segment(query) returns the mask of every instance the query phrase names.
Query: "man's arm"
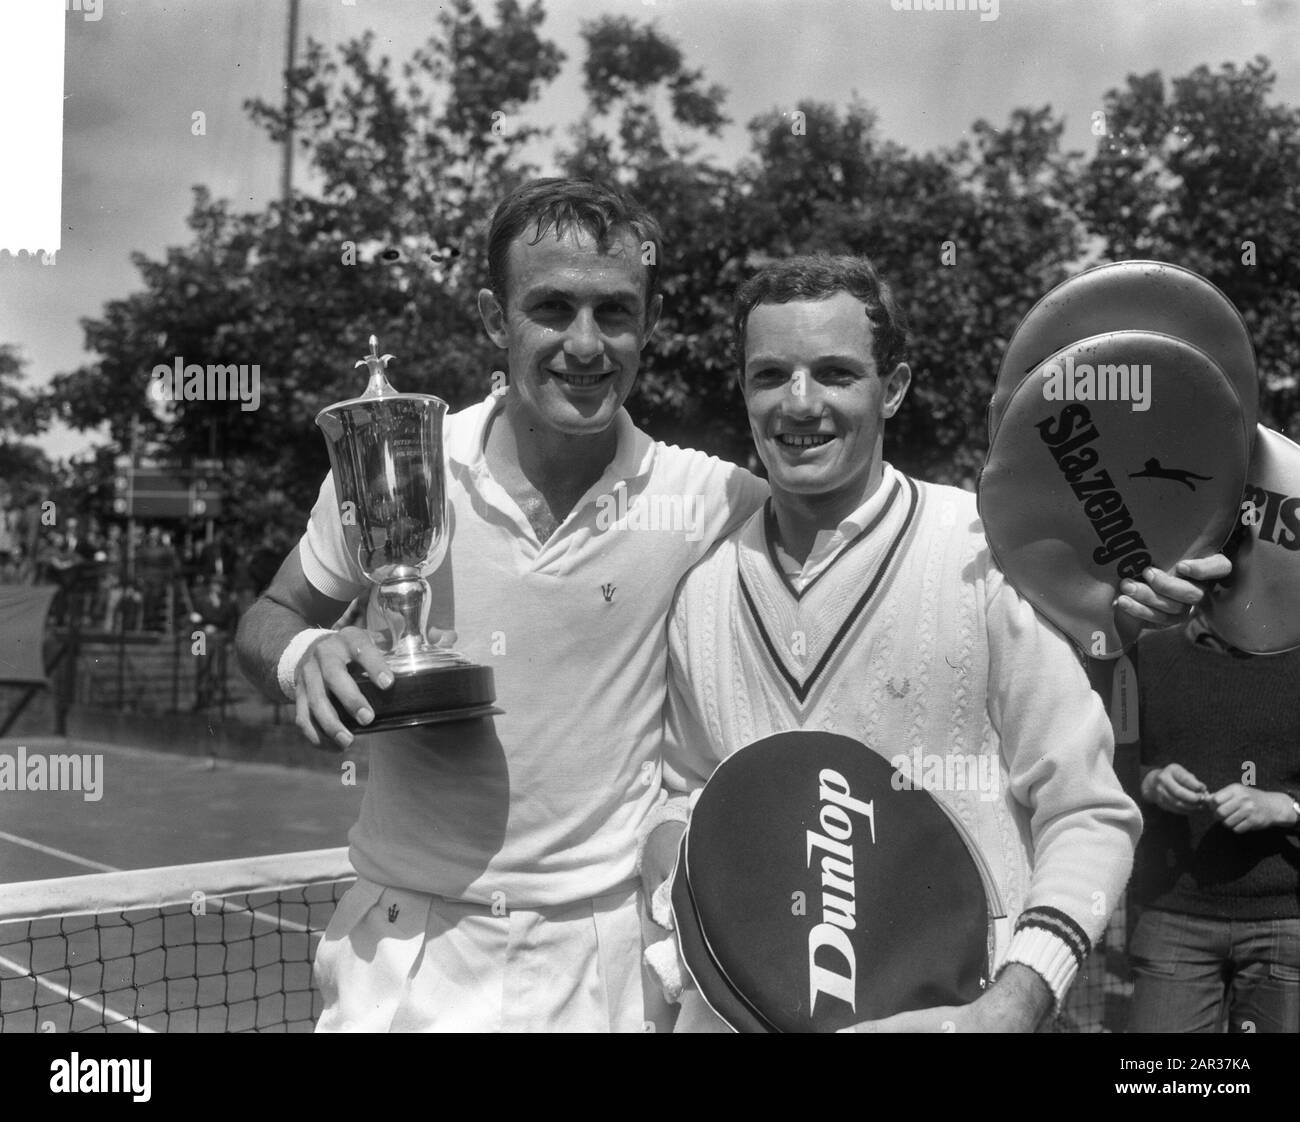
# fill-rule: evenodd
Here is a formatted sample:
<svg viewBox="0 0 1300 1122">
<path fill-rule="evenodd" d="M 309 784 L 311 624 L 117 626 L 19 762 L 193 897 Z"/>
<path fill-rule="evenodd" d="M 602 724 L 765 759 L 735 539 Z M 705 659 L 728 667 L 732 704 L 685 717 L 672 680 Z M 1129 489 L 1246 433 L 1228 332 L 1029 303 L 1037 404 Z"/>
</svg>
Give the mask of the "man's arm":
<svg viewBox="0 0 1300 1122">
<path fill-rule="evenodd" d="M 236 652 L 244 674 L 270 698 L 286 697 L 279 680 L 279 661 L 293 638 L 308 629 L 327 627 L 341 616 L 349 604 L 324 595 L 306 579 L 296 547 L 289 553 L 266 592 L 246 611 L 236 634 Z M 317 638 L 300 657 L 295 674 L 296 724 L 313 744 L 321 745 L 321 735 L 346 749 L 353 738 L 340 721 L 329 694 L 333 694 L 363 725 L 374 717 L 346 667 L 350 661 L 356 661 L 383 687 L 392 682 L 372 633 L 359 628 L 346 628 Z"/>
<path fill-rule="evenodd" d="M 1053 991 L 1035 970 L 1014 962 L 1000 973 L 996 982 L 976 1002 L 963 1006 L 938 1007 L 902 1013 L 876 1021 L 860 1023 L 841 1031 L 850 1032 L 912 1033 L 929 1032 L 1034 1032 L 1053 1005 Z"/>
<path fill-rule="evenodd" d="M 671 873 L 686 825 L 688 794 L 704 785 L 717 762 L 703 749 L 708 743 L 707 733 L 691 702 L 685 671 L 685 618 L 679 606 L 686 578 L 682 578 L 666 618 L 669 636 L 668 694 L 664 717 L 663 786 L 667 797 L 653 810 L 641 832 L 637 859 L 647 902 Z M 705 525 L 690 527 L 698 536 L 702 553 L 745 522 L 771 494 L 767 482 L 738 465 L 695 451 L 690 452 L 699 462 L 691 477 L 706 479 L 701 491 Z"/>
<path fill-rule="evenodd" d="M 1137 806 L 1122 789 L 1113 769 L 1114 742 L 1109 717 L 1066 637 L 1038 616 L 995 566 L 989 572 L 989 711 L 1008 766 L 1010 792 L 1028 811 L 1033 848 L 1030 886 L 1006 959 L 1038 970 L 1059 1003 L 1120 899 L 1130 872 L 1142 821 Z"/>
<path fill-rule="evenodd" d="M 245 613 L 237 632 L 236 645 L 240 665 L 247 677 L 269 698 L 280 699 L 284 697 L 277 675 L 279 658 L 293 636 L 308 628 L 327 628 L 342 615 L 348 605 L 323 595 L 308 582 L 303 572 L 296 547 L 284 560 L 268 588 Z"/>
<path fill-rule="evenodd" d="M 932 1032 L 1034 1031 L 1055 1003 L 1060 1002 L 1119 899 L 1130 872 L 1141 821 L 1140 811 L 1121 788 L 1112 767 L 1113 739 L 1108 718 L 1067 639 L 1040 619 L 994 566 L 989 569 L 987 603 L 989 658 L 988 703 L 990 720 L 1000 736 L 1011 794 L 1028 810 L 1032 847 L 1031 879 L 1013 937 L 994 984 L 971 1005 L 921 1010 L 857 1026 L 855 1031 Z"/>
<path fill-rule="evenodd" d="M 638 864 L 647 901 L 651 899 L 672 871 L 687 820 L 690 795 L 704 786 L 719 761 L 703 721 L 693 702 L 687 673 L 687 615 L 682 602 L 689 573 L 679 585 L 667 618 L 668 646 L 667 688 L 663 719 L 662 779 L 665 797 L 651 812 L 641 830 L 638 854 Z"/>
</svg>

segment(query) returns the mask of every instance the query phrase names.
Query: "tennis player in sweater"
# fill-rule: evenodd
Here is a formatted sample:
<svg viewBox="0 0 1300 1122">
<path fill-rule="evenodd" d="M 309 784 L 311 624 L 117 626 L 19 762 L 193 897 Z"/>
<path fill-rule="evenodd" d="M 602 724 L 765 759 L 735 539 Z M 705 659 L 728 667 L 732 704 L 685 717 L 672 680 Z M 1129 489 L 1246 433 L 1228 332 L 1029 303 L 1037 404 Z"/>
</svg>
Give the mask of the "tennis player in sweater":
<svg viewBox="0 0 1300 1122">
<path fill-rule="evenodd" d="M 769 473 L 772 499 L 688 573 L 669 616 L 670 660 L 665 785 L 683 793 L 700 788 L 723 758 L 758 739 L 789 729 L 818 729 L 852 736 L 894 761 L 900 782 L 929 787 L 914 761 L 960 752 L 980 766 L 961 771 L 990 778 L 980 789 L 933 790 L 967 827 L 992 869 L 1015 932 L 998 951 L 996 982 L 971 1006 L 920 1010 L 857 1027 L 861 1031 L 1028 1031 L 1059 1003 L 1118 900 L 1129 875 L 1142 817 L 1114 776 L 1111 726 L 1073 647 L 1008 584 L 990 556 L 972 493 L 913 480 L 882 460 L 883 425 L 899 409 L 910 382 L 903 325 L 889 290 L 864 258 L 788 259 L 764 268 L 738 292 L 735 320 L 744 396 L 757 449 Z M 1224 574 L 1226 558 L 1180 563 L 1177 577 L 1151 570 L 1145 582 L 1123 587 L 1118 604 L 1130 625 L 1163 624 L 1203 594 L 1191 582 Z M 662 883 L 686 817 L 684 799 L 668 801 L 646 829 L 641 867 L 648 892 Z M 677 1028 L 706 1030 L 721 1025 L 690 987 Z"/>
</svg>

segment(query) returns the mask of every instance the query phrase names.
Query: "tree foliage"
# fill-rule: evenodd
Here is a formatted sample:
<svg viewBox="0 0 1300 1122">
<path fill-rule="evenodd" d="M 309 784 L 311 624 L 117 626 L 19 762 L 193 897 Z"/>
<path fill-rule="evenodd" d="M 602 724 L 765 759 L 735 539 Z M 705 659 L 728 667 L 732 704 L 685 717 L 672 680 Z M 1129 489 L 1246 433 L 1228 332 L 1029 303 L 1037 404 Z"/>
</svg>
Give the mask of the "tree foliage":
<svg viewBox="0 0 1300 1122">
<path fill-rule="evenodd" d="M 135 253 L 143 290 L 107 304 L 101 317 L 83 321 L 88 346 L 100 360 L 54 379 L 46 406 L 77 428 L 108 421 L 115 444 L 126 448 L 138 423 L 141 448 L 182 457 L 220 456 L 227 463 L 226 507 L 236 531 L 255 540 L 269 520 L 299 525 L 328 466 L 324 443 L 311 420 L 323 406 L 358 393 L 365 382 L 353 367 L 373 332 L 398 357 L 390 372 L 399 389 L 437 394 L 458 407 L 487 393 L 497 354 L 482 334 L 472 300 L 485 272 L 479 237 L 498 198 L 532 171 L 520 154 L 538 131 L 508 122 L 558 71 L 562 54 L 539 34 L 542 6 L 498 0 L 495 23 L 484 22 L 468 0 L 454 0 L 438 14 L 438 32 L 401 67 L 375 53 L 372 35 L 347 43 L 332 57 L 323 45 L 309 40 L 303 62 L 290 74 L 288 107 L 253 100 L 247 107 L 273 140 L 284 139 L 291 117 L 309 186 L 261 212 L 239 213 L 198 186 L 188 221 L 193 240 L 156 261 Z M 179 358 L 185 363 L 257 365 L 261 400 L 253 412 L 229 402 L 172 402 L 160 410 L 148 400 L 152 371 Z"/>
<path fill-rule="evenodd" d="M 39 492 L 50 475 L 51 467 L 46 456 L 35 444 L 22 438 L 39 433 L 41 420 L 37 397 L 23 388 L 24 365 L 17 347 L 11 344 L 0 344 L 0 479 L 7 485 L 8 493 L 4 498 L 16 505 L 23 505 Z M 0 515 L 4 504 L 0 503 Z"/>
<path fill-rule="evenodd" d="M 1217 284 L 1242 312 L 1255 347 L 1262 380 L 1261 422 L 1300 437 L 1300 263 L 1300 108 L 1276 104 L 1269 99 L 1277 78 L 1266 59 L 1257 58 L 1240 67 L 1228 63 L 1215 72 L 1204 65 L 1167 84 L 1158 72 L 1130 77 L 1126 89 L 1109 91 L 1104 101 L 1105 134 L 1080 183 L 1081 209 L 1090 229 L 1104 239 L 1107 255 L 1116 259 L 1144 257 L 1171 261 L 1199 272 Z"/>
<path fill-rule="evenodd" d="M 657 27 L 617 16 L 583 23 L 581 71 L 588 107 L 561 140 L 555 160 L 564 172 L 612 181 L 634 193 L 658 218 L 666 234 L 661 273 L 666 308 L 629 407 L 635 420 L 661 438 L 752 463 L 751 442 L 737 388 L 730 324 L 732 292 L 761 261 L 796 252 L 865 252 L 892 283 L 911 322 L 913 390 L 890 430 L 886 454 L 901 467 L 930 479 L 972 484 L 986 449 L 985 411 L 1006 340 L 1033 303 L 1066 275 L 1099 257 L 1152 256 L 1180 262 L 1212 278 L 1238 304 L 1249 323 L 1266 376 L 1264 419 L 1282 428 L 1297 414 L 1300 210 L 1296 205 L 1300 112 L 1270 101 L 1275 77 L 1264 59 L 1166 81 L 1155 72 L 1105 96 L 1105 130 L 1094 155 L 1061 150 L 1065 122 L 1048 107 L 1017 109 L 1004 124 L 975 121 L 968 139 L 950 149 L 917 153 L 881 137 L 874 112 L 863 101 L 776 107 L 748 122 L 750 156 L 730 168 L 700 154 L 727 124 L 725 96 Z M 137 424 L 144 446 L 182 456 L 223 456 L 227 501 L 237 532 L 255 537 L 266 523 L 300 526 L 326 466 L 325 445 L 310 419 L 323 406 L 360 390 L 354 364 L 372 331 L 397 357 L 390 374 L 400 389 L 436 393 L 457 407 L 483 397 L 503 360 L 482 334 L 473 297 L 487 277 L 484 237 L 493 208 L 509 189 L 537 172 L 524 157 L 545 134 L 521 122 L 566 61 L 542 32 L 542 4 L 499 0 L 489 20 L 468 0 L 451 0 L 438 14 L 435 33 L 403 62 L 378 53 L 369 34 L 334 51 L 312 41 L 288 79 L 288 106 L 253 100 L 247 109 L 274 142 L 293 132 L 304 175 L 291 201 L 246 214 L 196 186 L 188 242 L 155 260 L 136 254 L 142 287 L 82 323 L 96 362 L 57 377 L 38 408 L 79 428 L 108 422 L 115 447 L 126 447 Z M 258 365 L 261 406 L 252 413 L 222 402 L 149 403 L 150 371 L 179 357 L 187 362 Z M 0 426 L 14 379 L 0 348 Z"/>
</svg>

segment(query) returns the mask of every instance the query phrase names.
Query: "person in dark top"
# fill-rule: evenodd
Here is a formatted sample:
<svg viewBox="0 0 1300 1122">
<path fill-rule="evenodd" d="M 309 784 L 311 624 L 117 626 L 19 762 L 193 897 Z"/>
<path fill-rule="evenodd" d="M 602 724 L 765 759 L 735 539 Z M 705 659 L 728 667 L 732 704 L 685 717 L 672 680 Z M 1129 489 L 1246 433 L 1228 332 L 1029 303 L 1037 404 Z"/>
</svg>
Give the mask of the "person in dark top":
<svg viewBox="0 0 1300 1122">
<path fill-rule="evenodd" d="M 218 530 L 211 541 L 202 545 L 197 554 L 198 577 L 205 579 L 214 575 L 231 578 L 235 570 L 238 559 L 238 551 L 232 542 L 227 539 L 222 531 Z"/>
<path fill-rule="evenodd" d="M 1300 1032 L 1300 708 L 1300 651 L 1253 657 L 1228 646 L 1197 618 L 1184 629 L 1148 634 L 1140 641 L 1138 669 L 1142 775 L 1140 792 L 1146 826 L 1137 853 L 1129 900 L 1142 909 L 1128 947 L 1136 981 L 1129 1032 Z"/>
<path fill-rule="evenodd" d="M 94 576 L 92 565 L 95 559 L 95 546 L 91 539 L 81 533 L 79 519 L 70 516 L 66 521 L 64 533 L 54 536 L 46 554 L 47 578 L 58 585 L 62 592 L 52 612 L 59 623 L 83 624 L 85 611 L 89 599 L 86 576 Z"/>
<path fill-rule="evenodd" d="M 228 592 L 225 578 L 216 573 L 206 579 L 203 588 L 195 591 L 190 618 L 191 625 L 202 629 L 205 639 L 202 653 L 196 664 L 195 709 L 200 710 L 214 704 L 225 680 L 225 668 L 228 640 L 238 623 L 239 611 L 234 599 Z"/>
<path fill-rule="evenodd" d="M 143 598 L 143 626 L 150 630 L 166 630 L 171 626 L 171 620 L 168 593 L 178 573 L 178 559 L 172 547 L 169 536 L 158 525 L 150 528 L 143 543 L 137 550 L 135 564 L 136 576 Z"/>
</svg>

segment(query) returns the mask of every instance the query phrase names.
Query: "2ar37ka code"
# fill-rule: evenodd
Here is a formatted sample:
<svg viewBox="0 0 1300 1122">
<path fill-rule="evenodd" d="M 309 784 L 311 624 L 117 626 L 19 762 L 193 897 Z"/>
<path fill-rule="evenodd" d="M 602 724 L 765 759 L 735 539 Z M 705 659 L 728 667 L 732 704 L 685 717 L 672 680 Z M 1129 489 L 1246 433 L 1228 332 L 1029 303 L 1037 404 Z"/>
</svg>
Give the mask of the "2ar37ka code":
<svg viewBox="0 0 1300 1122">
<path fill-rule="evenodd" d="M 1160 1059 L 1121 1059 L 1120 1068 L 1141 1070 L 1151 1072 L 1163 1070 L 1174 1071 L 1219 1070 L 1250 1070 L 1249 1060 L 1245 1057 L 1198 1057 L 1189 1059 L 1172 1058 Z"/>
</svg>

